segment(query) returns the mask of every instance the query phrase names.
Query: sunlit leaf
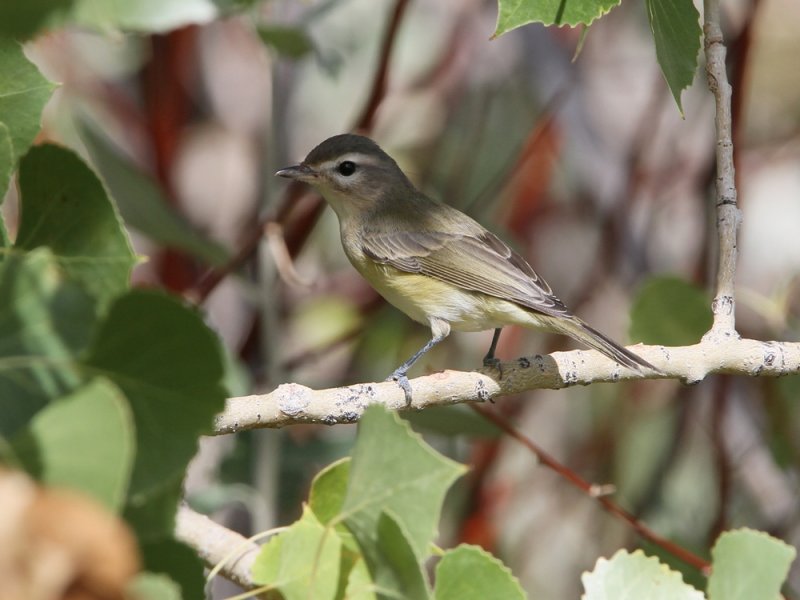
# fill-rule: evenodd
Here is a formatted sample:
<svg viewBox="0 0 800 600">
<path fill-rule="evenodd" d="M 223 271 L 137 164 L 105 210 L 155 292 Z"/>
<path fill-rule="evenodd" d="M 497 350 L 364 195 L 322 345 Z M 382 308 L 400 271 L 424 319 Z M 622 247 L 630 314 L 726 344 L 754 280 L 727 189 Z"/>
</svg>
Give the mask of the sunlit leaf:
<svg viewBox="0 0 800 600">
<path fill-rule="evenodd" d="M 434 592 L 434 600 L 481 600 L 491 598 L 501 598 L 505 600 L 526 599 L 525 594 L 516 578 L 502 562 L 478 546 L 463 544 L 446 552 L 436 567 L 436 584 Z"/>
<path fill-rule="evenodd" d="M 547 25 L 564 25 L 575 26 L 581 24 L 590 24 L 595 20 L 607 13 L 615 6 L 619 5 L 622 0 L 498 0 L 498 16 L 495 37 L 521 26 L 535 22 Z"/>
<path fill-rule="evenodd" d="M 333 528 L 326 527 L 318 521 L 311 510 L 306 508 L 302 517 L 289 528 L 268 542 L 257 558 L 252 569 L 252 575 L 255 582 L 261 585 L 269 585 L 280 592 L 285 600 L 305 600 L 312 598 L 321 600 L 334 599 L 338 588 L 341 548 L 341 543 Z"/>
<path fill-rule="evenodd" d="M 309 495 L 309 507 L 322 524 L 327 524 L 341 512 L 346 493 L 350 467 L 350 459 L 346 458 L 335 462 L 320 471 L 314 478 Z"/>
<path fill-rule="evenodd" d="M 429 545 L 435 536 L 444 495 L 454 480 L 464 472 L 464 467 L 435 452 L 396 415 L 379 406 L 370 406 L 362 418 L 350 468 L 350 479 L 343 509 L 346 525 L 356 538 L 371 569 L 385 561 L 379 542 L 379 526 L 384 513 L 390 514 L 402 530 L 414 555 L 421 558 L 427 555 Z"/>
<path fill-rule="evenodd" d="M 21 45 L 13 39 L 0 36 L 0 122 L 8 128 L 15 159 L 16 161 L 28 150 L 40 128 L 41 112 L 53 92 L 55 85 L 46 80 L 25 56 Z"/>
<path fill-rule="evenodd" d="M 796 556 L 795 548 L 763 532 L 746 529 L 725 532 L 719 537 L 712 550 L 712 571 L 708 585 L 708 600 L 751 600 L 756 598 L 766 600 L 778 600 L 780 596 L 780 589 L 788 574 L 790 565 Z"/>
<path fill-rule="evenodd" d="M 584 573 L 581 579 L 585 590 L 582 600 L 680 600 L 704 600 L 704 594 L 685 583 L 679 573 L 671 570 L 655 558 L 646 556 L 640 549 L 630 554 L 625 550 L 619 550 L 611 559 L 599 558 L 592 573 Z"/>
<path fill-rule="evenodd" d="M 14 438 L 14 451 L 26 470 L 39 480 L 49 485 L 70 487 L 91 495 L 111 510 L 119 510 L 122 506 L 130 475 L 134 457 L 134 440 L 133 421 L 126 400 L 115 386 L 103 378 L 98 378 L 65 397 L 52 403 L 35 415 L 28 428 Z"/>
<path fill-rule="evenodd" d="M 136 260 L 125 230 L 102 184 L 84 162 L 72 151 L 53 145 L 44 145 L 31 149 L 20 163 L 20 226 L 14 246 L 16 250 L 30 250 L 43 246 L 50 248 L 67 275 L 80 283 L 104 306 L 128 288 L 131 271 Z"/>
</svg>

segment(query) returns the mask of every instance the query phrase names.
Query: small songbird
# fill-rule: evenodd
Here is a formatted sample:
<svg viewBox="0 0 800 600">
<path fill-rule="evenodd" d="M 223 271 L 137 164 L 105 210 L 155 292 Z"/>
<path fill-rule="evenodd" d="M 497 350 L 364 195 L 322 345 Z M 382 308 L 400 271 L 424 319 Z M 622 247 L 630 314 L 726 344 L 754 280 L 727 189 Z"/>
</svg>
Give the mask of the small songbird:
<svg viewBox="0 0 800 600">
<path fill-rule="evenodd" d="M 337 213 L 344 251 L 352 264 L 386 300 L 415 320 L 430 327 L 433 338 L 386 379 L 396 381 L 404 391 L 407 403 L 411 403 L 411 387 L 406 374 L 416 361 L 453 330 L 464 331 L 496 330 L 483 365 L 497 367 L 499 362 L 494 355 L 502 326 L 512 324 L 568 335 L 630 369 L 657 369 L 641 358 L 611 340 L 571 314 L 546 283 L 523 258 L 487 229 L 455 208 L 430 198 L 415 188 L 393 159 L 369 138 L 349 133 L 329 138 L 314 148 L 300 164 L 279 170 L 276 175 L 311 184 Z"/>
</svg>

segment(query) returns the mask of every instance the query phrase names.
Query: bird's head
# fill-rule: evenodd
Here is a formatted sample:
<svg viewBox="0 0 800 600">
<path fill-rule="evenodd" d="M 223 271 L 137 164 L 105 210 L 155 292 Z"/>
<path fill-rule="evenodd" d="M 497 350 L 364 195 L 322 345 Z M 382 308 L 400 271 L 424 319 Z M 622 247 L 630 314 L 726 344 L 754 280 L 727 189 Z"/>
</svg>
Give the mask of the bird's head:
<svg viewBox="0 0 800 600">
<path fill-rule="evenodd" d="M 410 193 L 414 193 L 413 186 L 394 160 L 369 138 L 353 134 L 343 134 L 329 138 L 314 148 L 300 164 L 279 170 L 276 175 L 310 184 L 320 192 L 341 217 L 371 208 L 381 200 L 402 198 Z"/>
</svg>

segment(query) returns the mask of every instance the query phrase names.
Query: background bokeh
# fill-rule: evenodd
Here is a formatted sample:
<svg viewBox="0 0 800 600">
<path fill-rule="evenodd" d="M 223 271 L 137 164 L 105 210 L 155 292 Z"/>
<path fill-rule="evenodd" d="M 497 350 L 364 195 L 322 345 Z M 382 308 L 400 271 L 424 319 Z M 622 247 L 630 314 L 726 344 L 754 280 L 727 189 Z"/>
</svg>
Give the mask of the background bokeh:
<svg viewBox="0 0 800 600">
<path fill-rule="evenodd" d="M 275 169 L 294 163 L 329 135 L 357 129 L 377 140 L 422 189 L 465 211 L 516 246 L 572 310 L 618 341 L 629 341 L 630 309 L 654 276 L 671 275 L 693 285 L 709 304 L 714 277 L 714 109 L 701 66 L 679 112 L 659 70 L 643 5 L 627 0 L 590 28 L 576 57 L 581 31 L 529 25 L 492 41 L 497 4 L 476 0 L 337 0 L 300 2 L 274 0 L 239 4 L 230 15 L 154 35 L 59 27 L 27 44 L 26 53 L 50 80 L 62 83 L 46 109 L 42 138 L 79 148 L 96 165 L 119 205 L 143 260 L 133 273 L 137 285 L 167 288 L 199 302 L 230 354 L 230 384 L 237 394 L 266 392 L 287 381 L 321 388 L 384 378 L 427 339 L 429 333 L 383 302 L 351 268 L 340 247 L 336 218 L 311 191 L 274 179 Z M 533 392 L 498 402 L 497 408 L 553 455 L 592 482 L 616 485 L 618 501 L 660 533 L 704 556 L 720 530 L 744 525 L 769 531 L 795 545 L 800 541 L 798 378 L 754 380 L 717 376 L 693 387 L 662 381 Z M 736 323 L 742 335 L 761 339 L 798 340 L 800 300 L 800 73 L 794 64 L 800 52 L 800 6 L 793 0 L 730 0 L 722 3 L 733 100 L 737 178 L 744 221 L 740 233 Z M 581 572 L 618 548 L 640 545 L 633 531 L 535 462 L 533 455 L 461 406 L 408 415 L 415 428 L 440 450 L 472 467 L 448 498 L 440 543 L 478 542 L 508 563 L 533 598 L 577 598 Z M 355 428 L 306 426 L 205 440 L 186 483 L 191 502 L 248 534 L 297 519 L 313 473 L 350 450 Z M 411 374 L 478 367 L 492 336 L 488 333 L 453 335 L 424 358 Z M 507 327 L 497 352 L 503 358 L 575 347 L 568 340 Z M 217 281 L 207 271 L 239 255 L 239 268 Z M 3 210 L 12 233 L 16 218 L 13 186 Z M 794 570 L 789 590 L 800 590 L 800 572 Z M 681 315 L 683 295 L 666 307 Z M 699 581 L 698 573 L 684 569 L 685 579 Z"/>
</svg>

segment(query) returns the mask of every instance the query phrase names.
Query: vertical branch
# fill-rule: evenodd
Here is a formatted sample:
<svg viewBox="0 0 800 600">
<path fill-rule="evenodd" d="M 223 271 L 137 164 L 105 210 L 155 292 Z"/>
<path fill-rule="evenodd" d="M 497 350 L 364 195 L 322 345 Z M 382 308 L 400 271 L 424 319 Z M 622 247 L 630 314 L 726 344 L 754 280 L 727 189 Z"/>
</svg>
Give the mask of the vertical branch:
<svg viewBox="0 0 800 600">
<path fill-rule="evenodd" d="M 706 68 L 709 88 L 714 95 L 716 107 L 716 204 L 719 245 L 718 267 L 715 296 L 712 306 L 714 321 L 709 336 L 736 336 L 735 321 L 734 279 L 736 266 L 737 248 L 736 236 L 741 214 L 738 208 L 733 156 L 731 104 L 732 91 L 727 77 L 725 60 L 726 54 L 720 23 L 719 0 L 704 0 L 704 44 L 707 64 Z"/>
</svg>

